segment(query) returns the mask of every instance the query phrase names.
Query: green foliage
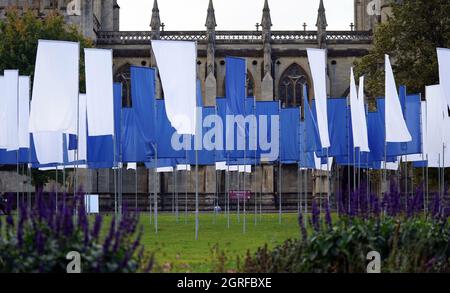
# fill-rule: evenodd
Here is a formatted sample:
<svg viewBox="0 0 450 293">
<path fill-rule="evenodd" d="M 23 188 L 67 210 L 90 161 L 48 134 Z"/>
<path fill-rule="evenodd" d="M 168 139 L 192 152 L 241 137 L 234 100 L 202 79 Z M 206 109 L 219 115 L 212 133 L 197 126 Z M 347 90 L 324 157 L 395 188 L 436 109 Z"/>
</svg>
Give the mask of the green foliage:
<svg viewBox="0 0 450 293">
<path fill-rule="evenodd" d="M 106 228 L 106 235 L 101 235 L 103 220 L 101 216 L 97 216 L 93 222 L 87 217 L 82 196 L 78 195 L 75 199 L 66 200 L 57 207 L 54 201 L 54 194 L 49 195 L 50 201 L 46 200 L 46 194 L 39 194 L 35 205 L 30 209 L 22 205 L 16 223 L 14 217 L 10 215 L 6 216 L 5 221 L 0 216 L 0 273 L 65 273 L 70 260 L 65 257 L 71 252 L 78 252 L 80 256 L 80 268 L 83 273 L 122 273 L 149 272 L 153 266 L 153 255 L 144 251 L 144 247 L 140 243 L 144 230 L 138 226 L 138 216 L 128 213 L 124 213 L 120 220 L 112 220 Z M 7 209 L 10 213 L 13 198 L 9 197 Z"/>
<path fill-rule="evenodd" d="M 406 85 L 409 91 L 424 93 L 425 86 L 435 84 L 439 82 L 436 47 L 450 47 L 450 2 L 441 0 L 405 0 L 400 4 L 393 4 L 393 13 L 391 19 L 377 27 L 375 34 L 374 46 L 370 53 L 357 62 L 356 75 L 366 75 L 366 89 L 371 97 L 384 96 L 384 54 L 389 54 L 393 62 L 393 68 L 398 84 Z"/>
<path fill-rule="evenodd" d="M 32 76 L 34 73 L 35 62 L 38 42 L 39 39 L 71 41 L 76 42 L 80 42 L 81 53 L 83 53 L 83 48 L 93 46 L 92 41 L 85 38 L 77 30 L 74 26 L 67 25 L 61 15 L 54 13 L 44 17 L 38 17 L 34 11 L 27 10 L 23 13 L 17 10 L 11 9 L 6 12 L 6 18 L 0 22 L 0 33 L 2 37 L 0 40 L 0 70 L 9 69 L 19 69 L 21 75 L 28 75 Z M 84 62 L 81 57 L 80 68 L 82 80 L 84 71 L 82 65 Z"/>
<path fill-rule="evenodd" d="M 261 248 L 254 254 L 248 254 L 244 264 L 239 270 L 249 273 L 277 273 L 281 272 L 298 273 L 365 273 L 367 264 L 366 256 L 369 252 L 376 251 L 380 253 L 382 258 L 381 268 L 383 273 L 404 272 L 415 273 L 450 272 L 449 223 L 419 218 L 408 219 L 396 219 L 390 218 L 366 220 L 342 218 L 331 229 L 324 229 L 310 234 L 306 241 L 300 240 L 289 240 L 272 250 L 265 247 Z"/>
</svg>

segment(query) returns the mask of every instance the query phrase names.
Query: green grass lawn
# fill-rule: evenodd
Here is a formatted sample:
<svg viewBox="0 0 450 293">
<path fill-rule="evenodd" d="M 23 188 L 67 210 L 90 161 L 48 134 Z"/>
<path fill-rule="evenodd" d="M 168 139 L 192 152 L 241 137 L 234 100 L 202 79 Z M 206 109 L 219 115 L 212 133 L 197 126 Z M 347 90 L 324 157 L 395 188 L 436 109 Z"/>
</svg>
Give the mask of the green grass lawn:
<svg viewBox="0 0 450 293">
<path fill-rule="evenodd" d="M 245 235 L 243 229 L 243 214 L 240 215 L 240 224 L 236 214 L 230 216 L 230 228 L 227 228 L 227 217 L 223 214 L 218 214 L 214 223 L 214 214 L 203 214 L 199 216 L 200 221 L 199 240 L 195 241 L 195 218 L 193 214 L 189 214 L 186 223 L 184 213 L 180 213 L 178 224 L 174 214 L 160 214 L 158 218 L 159 232 L 155 233 L 154 225 L 150 224 L 149 214 L 141 214 L 140 221 L 144 226 L 145 232 L 142 241 L 148 251 L 155 253 L 156 262 L 160 270 L 176 272 L 211 272 L 215 266 L 223 263 L 226 270 L 235 267 L 238 255 L 242 262 L 248 250 L 254 252 L 257 248 L 267 244 L 271 247 L 282 243 L 289 238 L 298 238 L 299 232 L 296 214 L 283 214 L 281 225 L 278 221 L 278 214 L 265 214 L 257 217 L 257 222 L 255 226 L 255 217 L 252 213 L 247 215 L 247 230 Z M 223 251 L 227 258 L 223 262 L 218 260 Z"/>
</svg>

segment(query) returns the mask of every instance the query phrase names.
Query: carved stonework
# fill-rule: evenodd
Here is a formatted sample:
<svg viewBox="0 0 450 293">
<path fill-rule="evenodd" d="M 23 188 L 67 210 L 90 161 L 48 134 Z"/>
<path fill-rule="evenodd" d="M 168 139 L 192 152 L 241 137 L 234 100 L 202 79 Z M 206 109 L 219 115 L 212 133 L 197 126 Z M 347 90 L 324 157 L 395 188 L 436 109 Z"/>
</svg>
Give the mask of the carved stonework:
<svg viewBox="0 0 450 293">
<path fill-rule="evenodd" d="M 273 92 L 273 79 L 269 72 L 264 77 L 262 81 L 261 88 L 261 100 L 264 101 L 271 101 L 274 99 Z"/>
<path fill-rule="evenodd" d="M 217 95 L 217 82 L 214 73 L 209 73 L 207 76 L 205 83 L 205 106 L 214 106 L 215 104 L 216 99 Z"/>
</svg>

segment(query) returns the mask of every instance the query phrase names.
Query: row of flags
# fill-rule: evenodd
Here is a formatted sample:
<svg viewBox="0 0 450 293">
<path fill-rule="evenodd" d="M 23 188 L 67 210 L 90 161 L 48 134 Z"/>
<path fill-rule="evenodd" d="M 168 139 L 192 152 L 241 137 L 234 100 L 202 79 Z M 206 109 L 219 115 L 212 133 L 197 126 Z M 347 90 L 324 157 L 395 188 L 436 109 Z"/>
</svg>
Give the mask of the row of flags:
<svg viewBox="0 0 450 293">
<path fill-rule="evenodd" d="M 1 99 L 4 106 L 0 110 L 0 148 L 4 153 L 32 149 L 37 165 L 106 163 L 91 166 L 98 167 L 117 167 L 120 162 L 124 162 L 123 156 L 127 143 L 123 138 L 132 139 L 141 144 L 141 162 L 157 165 L 156 161 L 166 159 L 168 167 L 190 163 L 192 154 L 167 150 L 171 146 L 166 137 L 175 132 L 193 144 L 200 131 L 208 131 L 198 122 L 199 90 L 196 75 L 197 43 L 177 41 L 152 41 L 152 47 L 157 63 L 165 98 L 160 101 L 155 98 L 156 70 L 149 68 L 131 67 L 133 108 L 125 110 L 121 108 L 121 85 L 113 83 L 112 50 L 96 49 L 85 49 L 86 94 L 79 94 L 79 77 L 80 49 L 78 43 L 59 41 L 39 40 L 31 103 L 30 107 L 30 79 L 15 70 L 6 70 L 0 78 Z M 299 156 L 291 159 L 301 167 L 323 169 L 332 163 L 326 160 L 334 156 L 339 163 L 340 158 L 333 154 L 336 142 L 336 132 L 333 125 L 334 119 L 341 119 L 330 111 L 347 111 L 345 102 L 328 98 L 326 78 L 327 52 L 321 49 L 308 49 L 307 53 L 313 81 L 314 103 L 309 105 L 306 89 L 304 94 L 305 120 L 301 122 L 299 109 L 281 109 L 278 101 L 268 105 L 246 97 L 246 60 L 241 58 L 227 57 L 226 96 L 215 108 L 203 107 L 200 114 L 245 115 L 254 114 L 258 117 L 268 113 L 280 115 L 281 119 L 299 119 L 289 130 L 296 132 L 294 136 L 287 135 L 287 141 L 279 137 L 281 154 L 298 152 Z M 427 88 L 427 97 L 416 116 L 421 118 L 422 152 L 414 154 L 417 161 L 435 160 L 436 153 L 444 166 L 447 131 L 448 107 L 450 103 L 450 49 L 437 49 L 441 85 Z M 406 117 L 406 93 L 399 95 L 389 57 L 385 55 L 386 96 L 383 101 L 382 124 L 377 125 L 384 127 L 383 142 L 389 149 L 394 144 L 403 144 L 413 141 Z M 365 154 L 368 163 L 374 135 L 369 126 L 382 118 L 368 113 L 364 102 L 364 77 L 359 78 L 359 89 L 356 85 L 353 69 L 350 70 L 349 118 L 340 122 L 351 131 L 352 142 L 346 146 L 346 151 L 350 146 Z M 262 159 L 260 150 L 254 153 L 241 151 L 232 153 L 232 159 L 245 170 L 248 162 L 259 163 Z M 199 153 L 204 161 L 230 164 L 230 153 L 206 153 Z M 237 123 L 237 135 L 248 140 L 251 132 L 246 125 Z M 290 140 L 295 141 L 296 149 L 282 149 Z M 438 123 L 441 130 L 432 132 L 428 127 Z M 437 151 L 434 142 L 443 146 L 443 151 Z M 304 159 L 302 153 L 308 154 L 310 164 Z M 443 117 L 437 123 L 436 117 Z M 224 141 L 231 139 L 225 136 Z"/>
</svg>

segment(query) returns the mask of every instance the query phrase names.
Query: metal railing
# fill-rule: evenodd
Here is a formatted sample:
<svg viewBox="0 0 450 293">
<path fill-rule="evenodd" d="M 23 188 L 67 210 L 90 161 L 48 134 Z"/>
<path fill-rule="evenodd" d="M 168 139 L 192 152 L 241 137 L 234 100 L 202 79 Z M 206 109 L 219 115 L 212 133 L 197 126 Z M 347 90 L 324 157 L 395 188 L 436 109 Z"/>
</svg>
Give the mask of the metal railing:
<svg viewBox="0 0 450 293">
<path fill-rule="evenodd" d="M 98 44 L 148 44 L 152 38 L 152 31 L 122 31 L 118 32 L 104 31 L 99 31 L 97 37 Z M 260 44 L 263 40 L 261 31 L 215 31 L 216 43 L 256 43 Z M 273 43 L 310 43 L 317 42 L 317 31 L 271 31 L 271 39 Z M 327 40 L 334 42 L 370 42 L 374 39 L 371 31 L 327 31 Z M 200 43 L 207 43 L 208 40 L 206 31 L 162 31 L 160 34 L 160 40 L 196 41 Z"/>
</svg>

